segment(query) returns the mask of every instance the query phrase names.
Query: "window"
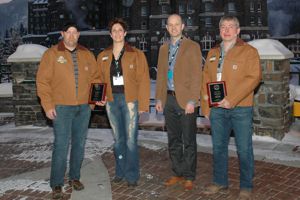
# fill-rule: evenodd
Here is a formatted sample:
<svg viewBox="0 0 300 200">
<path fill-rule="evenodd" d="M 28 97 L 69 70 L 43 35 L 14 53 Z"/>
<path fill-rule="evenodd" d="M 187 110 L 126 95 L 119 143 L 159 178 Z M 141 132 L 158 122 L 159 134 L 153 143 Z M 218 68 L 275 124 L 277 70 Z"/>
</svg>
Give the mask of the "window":
<svg viewBox="0 0 300 200">
<path fill-rule="evenodd" d="M 123 17 L 125 18 L 130 16 L 129 13 L 129 9 L 130 8 L 127 7 L 123 8 Z"/>
<path fill-rule="evenodd" d="M 154 36 L 155 37 L 151 37 L 151 42 L 157 42 L 158 41 L 158 37 Z"/>
<path fill-rule="evenodd" d="M 212 27 L 212 18 L 211 17 L 207 17 L 206 19 L 205 17 L 205 27 Z"/>
<path fill-rule="evenodd" d="M 147 16 L 148 15 L 147 8 L 146 6 L 142 6 L 141 9 L 141 16 Z"/>
<path fill-rule="evenodd" d="M 160 39 L 159 44 L 160 46 L 169 41 L 169 38 L 165 35 Z"/>
<path fill-rule="evenodd" d="M 159 4 L 169 4 L 171 2 L 168 0 L 159 0 Z"/>
<path fill-rule="evenodd" d="M 179 4 L 179 14 L 185 14 L 185 5 L 183 4 Z"/>
<path fill-rule="evenodd" d="M 161 23 L 161 27 L 164 28 L 166 28 L 167 19 L 162 19 Z"/>
<path fill-rule="evenodd" d="M 142 21 L 141 24 L 141 28 L 142 30 L 146 30 L 147 28 L 147 22 L 146 21 Z"/>
<path fill-rule="evenodd" d="M 64 15 L 62 14 L 60 14 L 59 17 L 60 19 L 64 19 Z"/>
<path fill-rule="evenodd" d="M 262 26 L 262 22 L 261 17 L 259 17 L 257 18 L 258 26 Z"/>
<path fill-rule="evenodd" d="M 200 41 L 200 37 L 198 36 L 194 36 L 194 41 Z"/>
<path fill-rule="evenodd" d="M 257 6 L 257 12 L 261 12 L 261 3 L 258 3 Z"/>
<path fill-rule="evenodd" d="M 236 11 L 235 3 L 233 2 L 229 2 L 228 5 L 228 12 L 231 13 L 235 13 Z"/>
<path fill-rule="evenodd" d="M 193 26 L 193 21 L 191 17 L 188 17 L 186 21 L 187 26 Z"/>
<path fill-rule="evenodd" d="M 141 3 L 147 3 L 147 0 L 141 0 Z"/>
<path fill-rule="evenodd" d="M 205 5 L 205 12 L 209 12 L 213 11 L 213 4 L 210 2 L 206 2 Z"/>
<path fill-rule="evenodd" d="M 139 43 L 139 49 L 145 52 L 147 51 L 147 42 L 144 36 L 145 35 L 143 35 L 140 40 Z"/>
<path fill-rule="evenodd" d="M 162 5 L 161 9 L 162 7 L 162 14 L 168 14 L 168 6 L 164 5 Z"/>
<path fill-rule="evenodd" d="M 189 14 L 193 14 L 194 13 L 193 4 L 191 1 L 189 1 L 187 7 L 187 13 Z"/>
<path fill-rule="evenodd" d="M 254 12 L 254 2 L 250 2 L 250 12 Z"/>
<path fill-rule="evenodd" d="M 256 17 L 252 16 L 250 18 L 250 25 L 253 26 L 255 25 L 255 18 Z"/>
</svg>

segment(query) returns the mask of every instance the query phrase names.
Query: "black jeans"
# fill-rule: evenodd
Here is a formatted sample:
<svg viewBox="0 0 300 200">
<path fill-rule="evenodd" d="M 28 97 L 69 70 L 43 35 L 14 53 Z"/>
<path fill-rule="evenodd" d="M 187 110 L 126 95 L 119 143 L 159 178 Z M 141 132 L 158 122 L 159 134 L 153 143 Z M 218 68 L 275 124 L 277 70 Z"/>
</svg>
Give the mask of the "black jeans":
<svg viewBox="0 0 300 200">
<path fill-rule="evenodd" d="M 176 176 L 182 176 L 189 180 L 194 180 L 196 175 L 197 150 L 196 137 L 196 112 L 189 114 L 185 114 L 185 110 L 180 107 L 176 101 L 176 97 L 168 94 L 167 96 L 167 100 L 164 111 L 167 129 L 168 131 L 168 142 L 169 154 L 172 164 L 172 169 Z"/>
</svg>

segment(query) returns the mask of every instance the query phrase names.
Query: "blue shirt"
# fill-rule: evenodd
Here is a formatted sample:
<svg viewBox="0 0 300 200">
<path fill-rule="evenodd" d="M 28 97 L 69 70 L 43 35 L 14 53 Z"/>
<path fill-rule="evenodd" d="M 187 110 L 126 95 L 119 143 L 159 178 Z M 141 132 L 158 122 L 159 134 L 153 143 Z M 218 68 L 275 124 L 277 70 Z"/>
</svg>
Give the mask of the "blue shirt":
<svg viewBox="0 0 300 200">
<path fill-rule="evenodd" d="M 180 44 L 181 40 L 180 38 L 174 45 L 170 42 L 169 47 L 168 64 L 169 65 L 168 72 L 168 79 L 167 86 L 168 90 L 172 90 L 173 91 L 175 90 L 174 85 L 174 68 L 176 61 L 176 59 Z"/>
</svg>

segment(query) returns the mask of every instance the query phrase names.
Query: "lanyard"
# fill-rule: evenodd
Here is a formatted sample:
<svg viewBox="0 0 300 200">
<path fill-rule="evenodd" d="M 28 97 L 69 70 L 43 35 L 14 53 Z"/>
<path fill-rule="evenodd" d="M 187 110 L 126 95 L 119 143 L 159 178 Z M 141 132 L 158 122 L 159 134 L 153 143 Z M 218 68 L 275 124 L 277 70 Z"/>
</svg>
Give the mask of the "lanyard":
<svg viewBox="0 0 300 200">
<path fill-rule="evenodd" d="M 181 43 L 182 39 L 181 37 L 180 40 L 176 46 L 174 53 L 171 55 L 171 59 L 170 56 L 171 51 L 170 53 L 170 48 L 169 46 L 168 56 L 169 62 L 168 63 L 170 67 L 171 65 L 174 60 L 176 55 Z"/>
<path fill-rule="evenodd" d="M 119 62 L 121 59 L 124 53 L 124 47 L 123 47 L 119 54 L 118 58 L 116 59 L 114 56 L 114 63 L 116 71 L 120 72 L 119 63 Z"/>
<path fill-rule="evenodd" d="M 222 49 L 218 60 L 218 64 L 217 69 L 218 67 L 218 72 L 222 72 L 222 64 L 224 57 Z"/>
</svg>

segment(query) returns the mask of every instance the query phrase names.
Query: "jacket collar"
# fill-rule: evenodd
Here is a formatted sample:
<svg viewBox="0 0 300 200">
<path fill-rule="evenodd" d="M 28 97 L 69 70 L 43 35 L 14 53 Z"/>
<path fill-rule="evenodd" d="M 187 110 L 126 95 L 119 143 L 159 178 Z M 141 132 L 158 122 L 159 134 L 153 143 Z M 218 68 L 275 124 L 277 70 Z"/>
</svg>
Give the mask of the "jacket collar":
<svg viewBox="0 0 300 200">
<path fill-rule="evenodd" d="M 134 52 L 133 46 L 132 48 L 127 42 L 126 43 L 125 41 L 124 47 L 126 52 Z M 112 51 L 113 49 L 113 45 L 110 45 L 107 49 L 107 50 Z"/>
<path fill-rule="evenodd" d="M 68 48 L 67 50 L 63 42 L 64 41 L 60 41 L 58 44 L 58 48 L 57 46 L 58 51 L 63 51 L 68 50 Z M 86 48 L 84 47 L 79 44 L 77 44 L 76 49 L 80 50 L 84 50 Z"/>
</svg>

